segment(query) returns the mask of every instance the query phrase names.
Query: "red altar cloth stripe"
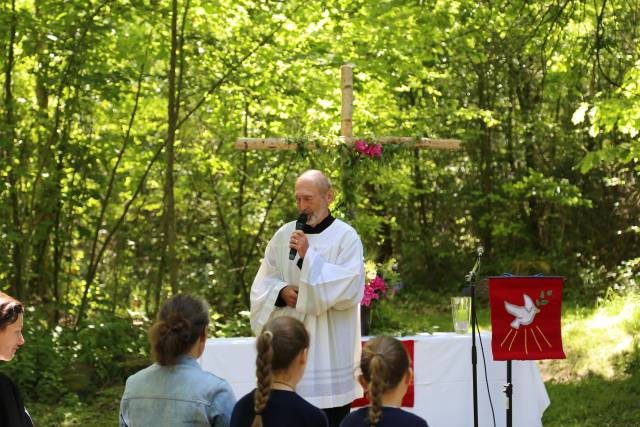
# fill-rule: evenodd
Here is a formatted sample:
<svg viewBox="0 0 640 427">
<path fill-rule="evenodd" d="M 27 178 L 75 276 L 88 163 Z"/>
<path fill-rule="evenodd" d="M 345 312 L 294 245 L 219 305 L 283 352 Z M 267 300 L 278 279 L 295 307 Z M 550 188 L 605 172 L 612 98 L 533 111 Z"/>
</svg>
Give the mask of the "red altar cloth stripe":
<svg viewBox="0 0 640 427">
<path fill-rule="evenodd" d="M 414 376 L 412 376 L 411 381 L 407 390 L 403 398 L 402 405 L 404 407 L 414 407 Z M 401 342 L 407 351 L 409 355 L 410 359 L 410 366 L 413 372 L 414 364 L 414 340 L 401 340 Z M 353 401 L 351 407 L 353 408 L 365 406 L 370 405 L 365 393 L 365 397 L 360 398 Z M 362 344 L 363 346 L 367 343 L 363 340 Z"/>
</svg>

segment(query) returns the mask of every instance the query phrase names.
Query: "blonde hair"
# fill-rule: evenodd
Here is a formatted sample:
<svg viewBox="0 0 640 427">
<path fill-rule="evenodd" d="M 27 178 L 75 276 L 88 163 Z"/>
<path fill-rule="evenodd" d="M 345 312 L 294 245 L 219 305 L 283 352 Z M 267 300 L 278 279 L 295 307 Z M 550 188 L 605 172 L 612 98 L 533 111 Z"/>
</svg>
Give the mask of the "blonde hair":
<svg viewBox="0 0 640 427">
<path fill-rule="evenodd" d="M 305 349 L 309 347 L 309 335 L 302 322 L 292 317 L 284 316 L 273 319 L 266 324 L 262 332 L 256 339 L 256 347 L 257 351 L 256 364 L 257 387 L 254 396 L 254 408 L 255 416 L 251 427 L 263 427 L 262 412 L 266 406 L 271 393 L 272 377 L 273 372 L 288 368 L 296 357 Z"/>
<path fill-rule="evenodd" d="M 361 369 L 363 377 L 369 385 L 369 397 L 371 404 L 369 410 L 369 419 L 373 427 L 379 422 L 382 411 L 382 403 L 381 398 L 384 393 L 396 387 L 402 380 L 409 370 L 410 364 L 409 356 L 401 343 L 393 337 L 385 336 L 380 336 L 369 341 L 363 350 L 361 358 Z"/>
</svg>

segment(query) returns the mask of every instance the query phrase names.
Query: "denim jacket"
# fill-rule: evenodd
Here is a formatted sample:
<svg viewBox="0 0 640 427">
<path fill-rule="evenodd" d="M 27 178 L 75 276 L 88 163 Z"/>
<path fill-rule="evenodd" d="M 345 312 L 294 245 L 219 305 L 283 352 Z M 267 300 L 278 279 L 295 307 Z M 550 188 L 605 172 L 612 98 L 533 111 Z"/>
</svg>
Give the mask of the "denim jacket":
<svg viewBox="0 0 640 427">
<path fill-rule="evenodd" d="M 166 366 L 154 364 L 138 372 L 127 379 L 120 407 L 120 427 L 151 426 L 155 427 L 170 426 L 205 426 L 228 427 L 235 400 L 235 396 L 228 382 L 202 369 L 195 359 L 189 356 L 181 356 L 174 365 Z"/>
</svg>

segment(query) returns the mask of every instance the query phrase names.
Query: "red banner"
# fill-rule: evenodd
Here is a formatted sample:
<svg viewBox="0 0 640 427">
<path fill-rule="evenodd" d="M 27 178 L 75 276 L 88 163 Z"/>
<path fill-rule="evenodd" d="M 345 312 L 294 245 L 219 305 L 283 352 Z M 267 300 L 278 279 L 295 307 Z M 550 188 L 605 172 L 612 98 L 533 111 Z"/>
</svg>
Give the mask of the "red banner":
<svg viewBox="0 0 640 427">
<path fill-rule="evenodd" d="M 414 379 L 412 375 L 411 381 L 407 390 L 403 398 L 402 405 L 404 407 L 414 407 Z M 410 366 L 413 371 L 414 364 L 414 340 L 400 340 L 400 341 L 408 352 L 410 359 Z M 360 407 L 369 405 L 369 401 L 365 395 L 363 398 L 357 399 L 352 402 L 352 408 Z M 367 343 L 363 340 L 362 344 L 363 346 Z"/>
<path fill-rule="evenodd" d="M 566 358 L 563 349 L 561 331 L 561 314 L 563 277 L 489 277 L 489 285 L 492 331 L 492 348 L 494 360 L 527 360 L 560 359 Z"/>
</svg>

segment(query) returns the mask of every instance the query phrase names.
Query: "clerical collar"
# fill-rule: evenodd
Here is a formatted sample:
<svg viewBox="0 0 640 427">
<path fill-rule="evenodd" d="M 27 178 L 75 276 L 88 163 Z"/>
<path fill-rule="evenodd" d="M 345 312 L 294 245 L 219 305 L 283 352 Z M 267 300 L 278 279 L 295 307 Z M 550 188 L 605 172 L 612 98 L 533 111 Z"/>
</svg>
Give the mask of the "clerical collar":
<svg viewBox="0 0 640 427">
<path fill-rule="evenodd" d="M 306 234 L 317 234 L 321 233 L 325 230 L 334 222 L 335 219 L 330 212 L 328 216 L 315 226 L 311 226 L 305 223 L 303 231 Z"/>
</svg>

